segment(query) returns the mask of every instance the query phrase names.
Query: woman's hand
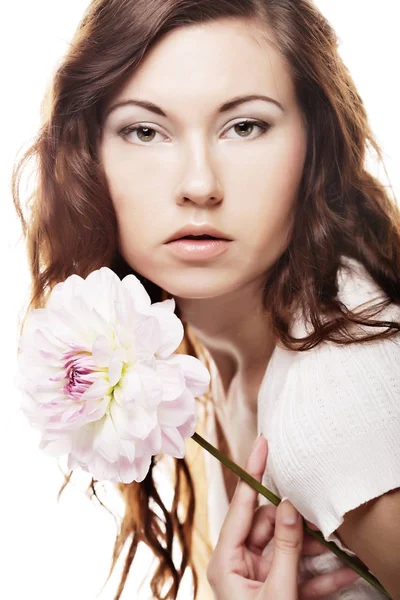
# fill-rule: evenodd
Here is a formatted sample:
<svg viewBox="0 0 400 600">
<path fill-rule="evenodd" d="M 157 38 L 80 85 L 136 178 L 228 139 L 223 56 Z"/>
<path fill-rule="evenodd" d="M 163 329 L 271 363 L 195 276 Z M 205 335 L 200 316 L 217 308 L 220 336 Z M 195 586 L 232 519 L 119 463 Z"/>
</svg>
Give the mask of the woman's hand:
<svg viewBox="0 0 400 600">
<path fill-rule="evenodd" d="M 335 572 L 319 576 L 301 583 L 298 573 L 300 555 L 315 555 L 327 551 L 323 545 L 307 534 L 303 535 L 303 520 L 288 500 L 282 501 L 277 508 L 271 505 L 257 506 L 258 493 L 245 482 L 240 480 L 237 486 L 220 533 L 218 541 L 207 569 L 207 577 L 216 600 L 230 600 L 235 597 L 244 600 L 275 600 L 280 597 L 289 600 L 309 600 L 321 598 L 353 583 L 359 576 L 351 569 L 344 567 Z M 261 483 L 266 464 L 268 449 L 267 441 L 261 436 L 249 455 L 245 470 Z M 264 553 L 265 548 L 273 537 L 273 548 Z"/>
</svg>

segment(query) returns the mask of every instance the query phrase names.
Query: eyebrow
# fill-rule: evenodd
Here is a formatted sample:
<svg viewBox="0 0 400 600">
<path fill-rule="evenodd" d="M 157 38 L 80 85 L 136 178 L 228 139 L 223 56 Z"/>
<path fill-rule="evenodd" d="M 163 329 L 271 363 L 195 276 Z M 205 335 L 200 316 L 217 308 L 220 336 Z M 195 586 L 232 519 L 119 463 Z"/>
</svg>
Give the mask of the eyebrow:
<svg viewBox="0 0 400 600">
<path fill-rule="evenodd" d="M 255 100 L 261 100 L 266 102 L 275 104 L 277 106 L 284 112 L 284 109 L 280 102 L 268 96 L 257 94 L 250 95 L 236 97 L 220 106 L 216 113 L 220 114 L 224 113 L 243 103 Z M 168 115 L 158 106 L 148 101 L 142 100 L 130 99 L 118 102 L 113 105 L 107 110 L 104 118 L 107 118 L 112 112 L 121 107 L 129 105 L 138 106 L 163 117 L 168 117 Z"/>
</svg>

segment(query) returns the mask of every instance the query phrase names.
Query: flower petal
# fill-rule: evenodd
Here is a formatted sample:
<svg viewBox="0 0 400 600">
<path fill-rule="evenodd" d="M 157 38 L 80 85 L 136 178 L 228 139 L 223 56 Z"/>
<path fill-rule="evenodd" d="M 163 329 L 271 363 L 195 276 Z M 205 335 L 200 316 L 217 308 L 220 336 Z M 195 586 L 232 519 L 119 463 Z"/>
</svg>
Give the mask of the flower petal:
<svg viewBox="0 0 400 600">
<path fill-rule="evenodd" d="M 209 372 L 202 362 L 195 357 L 183 354 L 176 354 L 166 359 L 166 364 L 179 365 L 184 374 L 186 385 L 195 398 L 203 394 L 208 390 L 211 378 Z"/>
<path fill-rule="evenodd" d="M 162 449 L 165 453 L 177 458 L 183 458 L 185 453 L 184 441 L 179 433 L 175 427 L 167 427 L 163 426 L 161 430 L 162 440 Z"/>
<path fill-rule="evenodd" d="M 138 352 L 146 352 L 151 355 L 154 355 L 162 341 L 162 330 L 158 320 L 153 317 L 142 316 L 137 322 L 135 326 L 135 335 L 136 345 L 138 349 Z"/>
<path fill-rule="evenodd" d="M 175 314 L 171 310 L 172 305 L 171 304 L 172 300 L 166 300 L 160 303 L 154 303 L 151 307 L 151 314 L 157 318 L 159 322 L 161 330 L 162 342 L 157 350 L 157 357 L 165 359 L 172 354 L 177 349 L 181 343 L 183 338 L 184 332 L 183 324 Z"/>
<path fill-rule="evenodd" d="M 107 339 L 105 335 L 97 336 L 92 348 L 92 354 L 93 360 L 95 365 L 99 367 L 108 367 L 112 354 L 112 350 Z"/>
<path fill-rule="evenodd" d="M 186 391 L 180 398 L 167 402 L 161 404 L 157 409 L 158 420 L 161 427 L 167 426 L 176 427 L 182 425 L 196 413 L 196 402 L 191 394 Z"/>
<path fill-rule="evenodd" d="M 124 289 L 128 292 L 132 299 L 135 307 L 136 311 L 147 316 L 151 303 L 150 297 L 145 288 L 138 278 L 134 274 L 129 274 L 122 279 L 122 285 Z"/>
<path fill-rule="evenodd" d="M 91 385 L 82 395 L 82 400 L 86 400 L 97 399 L 103 398 L 105 395 L 110 393 L 111 387 L 109 382 L 103 377 L 99 376 Z"/>
<path fill-rule="evenodd" d="M 138 483 L 144 480 L 149 470 L 151 462 L 151 457 L 152 456 L 148 455 L 135 459 L 136 475 L 135 479 Z"/>
<path fill-rule="evenodd" d="M 110 362 L 108 369 L 108 373 L 109 381 L 111 386 L 115 386 L 119 381 L 121 377 L 122 372 L 123 362 L 120 349 L 116 348 L 113 353 Z"/>
<path fill-rule="evenodd" d="M 143 387 L 138 373 L 134 370 L 127 371 L 124 376 L 114 388 L 113 393 L 115 399 L 120 406 L 126 405 L 139 399 L 142 399 L 143 395 Z"/>
<path fill-rule="evenodd" d="M 54 457 L 59 457 L 69 453 L 72 447 L 71 440 L 68 438 L 63 438 L 52 441 L 42 440 L 39 446 L 40 449 L 44 451 L 48 455 Z"/>
</svg>

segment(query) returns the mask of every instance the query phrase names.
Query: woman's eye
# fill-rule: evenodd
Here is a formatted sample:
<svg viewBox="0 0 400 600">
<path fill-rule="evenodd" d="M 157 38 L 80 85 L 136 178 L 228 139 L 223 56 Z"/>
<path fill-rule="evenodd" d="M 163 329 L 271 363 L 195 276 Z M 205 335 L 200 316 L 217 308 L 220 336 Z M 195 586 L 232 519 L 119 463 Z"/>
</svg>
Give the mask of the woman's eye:
<svg viewBox="0 0 400 600">
<path fill-rule="evenodd" d="M 235 124 L 226 131 L 233 129 L 237 133 L 239 137 L 245 138 L 249 138 L 253 132 L 255 128 L 258 128 L 260 132 L 260 136 L 267 132 L 270 127 L 271 126 L 262 121 L 254 120 L 244 120 Z M 250 131 L 250 134 L 247 133 Z"/>
<path fill-rule="evenodd" d="M 132 125 L 125 128 L 118 133 L 125 139 L 127 139 L 131 142 L 135 141 L 133 136 L 143 144 L 148 144 L 154 141 L 157 134 L 161 135 L 158 131 L 153 128 L 143 125 Z M 256 127 L 260 132 L 259 136 L 269 131 L 270 125 L 265 122 L 257 120 L 243 120 L 230 127 L 227 131 L 234 130 L 237 134 L 237 136 L 245 139 L 249 138 L 253 139 L 255 137 L 251 135 Z"/>
<path fill-rule="evenodd" d="M 147 143 L 151 142 L 155 138 L 155 134 L 159 133 L 155 129 L 145 126 L 136 125 L 134 126 L 129 126 L 123 129 L 120 133 L 123 138 L 131 139 L 131 134 L 137 134 L 136 138 L 143 143 Z"/>
</svg>

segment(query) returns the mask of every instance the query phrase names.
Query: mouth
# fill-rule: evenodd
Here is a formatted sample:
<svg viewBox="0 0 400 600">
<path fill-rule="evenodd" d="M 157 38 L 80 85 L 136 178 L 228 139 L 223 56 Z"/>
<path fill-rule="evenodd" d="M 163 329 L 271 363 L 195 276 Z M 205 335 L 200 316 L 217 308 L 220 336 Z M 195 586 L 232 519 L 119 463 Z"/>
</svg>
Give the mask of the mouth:
<svg viewBox="0 0 400 600">
<path fill-rule="evenodd" d="M 164 243 L 169 243 L 179 241 L 203 242 L 208 241 L 208 242 L 225 241 L 232 241 L 232 238 L 228 234 L 221 230 L 210 224 L 204 224 L 201 226 L 194 225 L 190 223 L 177 231 L 168 239 Z"/>
<path fill-rule="evenodd" d="M 207 235 L 186 235 L 169 241 L 169 242 L 166 243 L 171 243 L 184 240 L 198 241 L 199 242 L 204 240 L 205 241 L 222 241 L 232 241 L 225 238 L 213 237 L 215 236 Z"/>
<path fill-rule="evenodd" d="M 212 240 L 225 239 L 223 238 L 219 238 L 209 235 L 186 235 L 188 236 L 183 236 L 170 241 L 186 240 L 184 239 L 191 240 Z"/>
<path fill-rule="evenodd" d="M 170 247 L 171 254 L 183 261 L 203 261 L 215 258 L 227 251 L 229 244 L 232 240 L 228 240 L 223 238 L 218 238 L 208 235 L 195 236 L 194 234 L 172 240 L 166 244 Z"/>
</svg>

